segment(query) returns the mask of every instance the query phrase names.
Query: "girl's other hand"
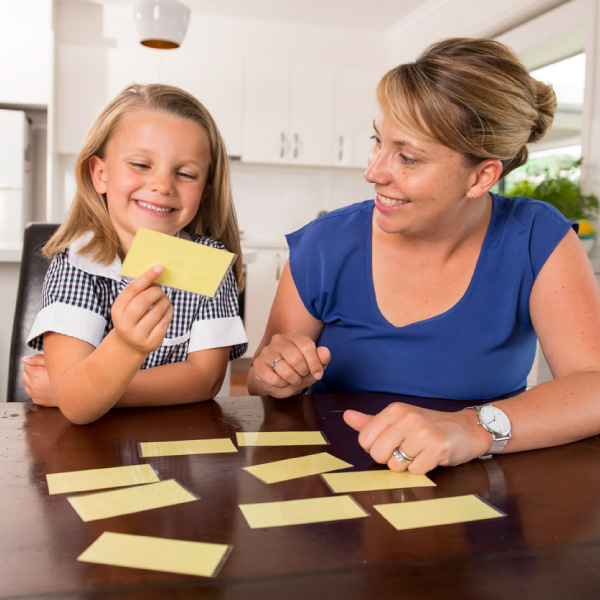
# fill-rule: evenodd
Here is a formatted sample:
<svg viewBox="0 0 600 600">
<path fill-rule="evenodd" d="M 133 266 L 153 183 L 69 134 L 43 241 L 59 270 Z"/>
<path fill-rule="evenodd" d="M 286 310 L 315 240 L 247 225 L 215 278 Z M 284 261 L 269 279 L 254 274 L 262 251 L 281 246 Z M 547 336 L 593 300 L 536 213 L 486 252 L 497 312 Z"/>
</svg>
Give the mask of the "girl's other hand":
<svg viewBox="0 0 600 600">
<path fill-rule="evenodd" d="M 147 354 L 159 348 L 163 341 L 173 315 L 173 308 L 168 298 L 161 288 L 152 282 L 163 272 L 162 266 L 155 266 L 133 280 L 125 287 L 114 302 L 111 311 L 115 334 L 127 345 L 141 354 Z"/>
<path fill-rule="evenodd" d="M 288 397 L 299 393 L 322 378 L 324 370 L 330 361 L 330 351 L 325 347 L 317 347 L 314 341 L 308 336 L 297 331 L 286 334 L 275 334 L 268 345 L 262 348 L 261 352 L 253 361 L 254 372 L 257 378 L 263 382 L 268 393 L 272 396 L 280 398 Z"/>
<path fill-rule="evenodd" d="M 24 366 L 24 373 L 21 378 L 25 388 L 26 393 L 31 397 L 33 402 L 42 406 L 57 406 L 57 402 L 54 396 L 49 379 L 44 356 L 40 354 L 23 357 L 21 360 Z"/>
</svg>

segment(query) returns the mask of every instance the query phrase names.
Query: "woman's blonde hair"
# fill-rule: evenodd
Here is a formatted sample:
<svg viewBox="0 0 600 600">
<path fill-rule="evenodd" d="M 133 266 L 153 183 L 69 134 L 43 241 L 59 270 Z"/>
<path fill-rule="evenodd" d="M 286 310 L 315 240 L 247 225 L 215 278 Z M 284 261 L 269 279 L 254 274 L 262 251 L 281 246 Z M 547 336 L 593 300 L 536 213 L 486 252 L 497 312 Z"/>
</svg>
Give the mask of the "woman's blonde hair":
<svg viewBox="0 0 600 600">
<path fill-rule="evenodd" d="M 89 166 L 89 159 L 95 155 L 103 158 L 107 143 L 121 118 L 134 111 L 155 111 L 198 123 L 208 134 L 211 158 L 204 195 L 194 218 L 185 228 L 188 233 L 206 235 L 222 242 L 229 251 L 237 254 L 234 270 L 239 291 L 243 290 L 243 270 L 238 223 L 232 197 L 228 158 L 223 140 L 210 113 L 195 97 L 176 87 L 159 84 L 141 85 L 135 84 L 126 88 L 104 108 L 92 126 L 77 159 L 75 171 L 77 186 L 75 196 L 66 219 L 44 248 L 44 253 L 51 257 L 65 249 L 85 232 L 92 230 L 93 236 L 81 251 L 89 254 L 99 263 L 110 264 L 121 250 L 117 233 L 111 221 L 104 195 L 98 193 L 94 188 Z"/>
<path fill-rule="evenodd" d="M 527 144 L 540 140 L 552 124 L 556 107 L 556 98 L 552 87 L 532 78 L 513 52 L 503 44 L 490 39 L 450 38 L 431 45 L 414 62 L 401 65 L 389 71 L 381 80 L 377 89 L 377 99 L 382 112 L 397 125 L 417 137 L 441 143 L 461 153 L 469 167 L 487 159 L 499 159 L 503 166 L 502 176 L 526 162 L 528 155 Z"/>
</svg>

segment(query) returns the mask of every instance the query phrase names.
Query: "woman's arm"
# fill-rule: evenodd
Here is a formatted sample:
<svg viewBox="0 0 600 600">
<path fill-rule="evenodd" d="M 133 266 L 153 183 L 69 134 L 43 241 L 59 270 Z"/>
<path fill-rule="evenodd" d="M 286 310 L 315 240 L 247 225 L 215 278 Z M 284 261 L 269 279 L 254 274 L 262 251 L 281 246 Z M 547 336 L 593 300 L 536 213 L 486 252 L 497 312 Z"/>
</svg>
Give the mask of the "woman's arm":
<svg viewBox="0 0 600 600">
<path fill-rule="evenodd" d="M 508 415 L 512 426 L 512 437 L 503 452 L 514 452 L 563 444 L 600 433 L 600 291 L 588 258 L 574 232 L 570 230 L 551 255 L 537 277 L 530 298 L 531 317 L 541 345 L 555 379 L 537 386 L 512 398 L 492 402 Z M 390 406 L 374 417 L 354 411 L 346 411 L 344 417 L 347 423 L 359 431 L 359 442 L 379 463 L 387 463 L 394 471 L 408 468 L 391 455 L 397 446 L 415 459 L 408 467 L 411 472 L 424 473 L 439 465 L 456 465 L 485 454 L 492 444 L 492 435 L 477 423 L 477 411 L 467 410 L 456 413 L 440 413 L 398 403 Z"/>
<path fill-rule="evenodd" d="M 320 379 L 330 359 L 329 349 L 322 347 L 317 348 L 316 343 L 323 329 L 323 323 L 311 316 L 302 302 L 292 277 L 288 262 L 284 267 L 270 314 L 264 336 L 254 356 L 247 380 L 248 389 L 251 394 L 262 395 L 270 395 L 282 398 L 297 394 Z M 275 367 L 270 366 L 277 360 Z"/>
</svg>

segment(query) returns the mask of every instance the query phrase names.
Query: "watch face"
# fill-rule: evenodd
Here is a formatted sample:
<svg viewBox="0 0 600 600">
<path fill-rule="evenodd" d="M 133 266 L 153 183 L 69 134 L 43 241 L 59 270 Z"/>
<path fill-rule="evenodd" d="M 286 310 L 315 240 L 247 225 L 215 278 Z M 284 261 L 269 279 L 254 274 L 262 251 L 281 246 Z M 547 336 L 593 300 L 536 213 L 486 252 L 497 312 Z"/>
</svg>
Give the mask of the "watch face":
<svg viewBox="0 0 600 600">
<path fill-rule="evenodd" d="M 486 405 L 480 408 L 479 416 L 480 420 L 493 432 L 500 435 L 506 435 L 509 433 L 511 428 L 509 419 L 503 411 L 491 405 Z"/>
</svg>

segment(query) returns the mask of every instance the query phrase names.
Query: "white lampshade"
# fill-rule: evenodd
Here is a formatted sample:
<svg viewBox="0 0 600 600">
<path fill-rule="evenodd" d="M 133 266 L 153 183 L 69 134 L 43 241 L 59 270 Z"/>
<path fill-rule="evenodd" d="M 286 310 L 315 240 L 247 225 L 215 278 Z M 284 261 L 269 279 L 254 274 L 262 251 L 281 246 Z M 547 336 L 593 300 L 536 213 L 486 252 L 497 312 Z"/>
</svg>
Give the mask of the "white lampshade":
<svg viewBox="0 0 600 600">
<path fill-rule="evenodd" d="M 151 48 L 166 49 L 171 49 L 179 47 L 187 30 L 190 14 L 190 9 L 176 0 L 134 0 L 134 19 L 140 43 Z"/>
</svg>

